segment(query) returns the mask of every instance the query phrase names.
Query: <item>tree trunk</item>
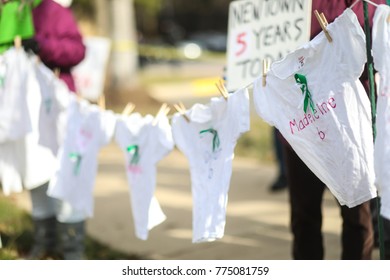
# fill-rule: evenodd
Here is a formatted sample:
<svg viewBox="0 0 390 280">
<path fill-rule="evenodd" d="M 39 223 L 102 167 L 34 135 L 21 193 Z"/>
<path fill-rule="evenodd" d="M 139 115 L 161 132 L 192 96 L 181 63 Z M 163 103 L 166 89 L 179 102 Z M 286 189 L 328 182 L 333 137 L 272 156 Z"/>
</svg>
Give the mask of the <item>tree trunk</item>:
<svg viewBox="0 0 390 280">
<path fill-rule="evenodd" d="M 124 89 L 133 86 L 136 80 L 136 73 L 138 66 L 137 35 L 134 13 L 134 7 L 133 0 L 111 0 L 111 18 L 110 35 L 113 43 L 112 48 L 111 70 L 112 76 L 112 82 L 115 89 Z"/>
</svg>

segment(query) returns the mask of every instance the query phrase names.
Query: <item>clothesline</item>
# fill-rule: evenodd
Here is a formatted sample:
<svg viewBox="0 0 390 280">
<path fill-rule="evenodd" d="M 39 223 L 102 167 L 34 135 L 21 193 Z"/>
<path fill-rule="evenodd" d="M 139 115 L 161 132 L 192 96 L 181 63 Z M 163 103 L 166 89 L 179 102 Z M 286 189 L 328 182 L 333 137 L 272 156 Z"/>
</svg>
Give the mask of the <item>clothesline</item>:
<svg viewBox="0 0 390 280">
<path fill-rule="evenodd" d="M 375 3 L 369 0 L 356 0 L 350 7 L 351 9 L 357 4 L 361 1 L 364 1 L 374 6 L 378 7 L 378 4 Z"/>
</svg>

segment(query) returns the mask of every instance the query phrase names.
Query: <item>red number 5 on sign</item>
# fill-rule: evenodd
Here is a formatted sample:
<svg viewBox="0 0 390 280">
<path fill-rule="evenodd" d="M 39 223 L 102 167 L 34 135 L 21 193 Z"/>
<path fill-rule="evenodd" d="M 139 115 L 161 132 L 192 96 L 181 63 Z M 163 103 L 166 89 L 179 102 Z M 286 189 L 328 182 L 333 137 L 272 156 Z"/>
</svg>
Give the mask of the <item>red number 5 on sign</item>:
<svg viewBox="0 0 390 280">
<path fill-rule="evenodd" d="M 245 38 L 247 33 L 245 32 L 241 32 L 243 33 L 238 34 L 236 40 L 238 48 L 238 49 L 235 54 L 237 56 L 239 56 L 244 53 L 247 48 L 247 41 L 246 43 Z"/>
</svg>

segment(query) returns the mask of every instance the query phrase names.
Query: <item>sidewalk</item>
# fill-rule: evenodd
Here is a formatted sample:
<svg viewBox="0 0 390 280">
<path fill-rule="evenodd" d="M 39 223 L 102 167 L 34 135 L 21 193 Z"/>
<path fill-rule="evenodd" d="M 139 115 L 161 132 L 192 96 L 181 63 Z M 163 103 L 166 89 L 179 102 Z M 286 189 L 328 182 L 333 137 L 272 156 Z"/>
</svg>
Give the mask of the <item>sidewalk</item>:
<svg viewBox="0 0 390 280">
<path fill-rule="evenodd" d="M 283 260 L 290 259 L 291 236 L 288 225 L 289 221 L 288 198 L 286 190 L 275 194 L 268 193 L 267 188 L 276 175 L 276 169 L 272 166 L 266 166 L 252 160 L 239 158 L 234 158 L 233 173 L 230 187 L 225 232 L 223 239 L 213 242 L 197 244 L 192 244 L 192 201 L 188 163 L 186 159 L 179 151 L 175 150 L 159 163 L 158 168 L 156 194 L 167 217 L 166 221 L 150 231 L 149 239 L 145 241 L 139 240 L 135 237 L 126 177 L 124 169 L 124 159 L 122 153 L 116 145 L 112 143 L 101 151 L 99 158 L 99 171 L 96 180 L 94 217 L 87 221 L 87 231 L 89 235 L 113 248 L 127 253 L 136 254 L 145 259 L 184 259 L 266 259 Z M 339 259 L 340 251 L 340 237 L 341 221 L 339 215 L 339 209 L 333 197 L 327 191 L 324 201 L 324 233 L 326 253 L 326 259 Z M 31 208 L 26 192 L 16 196 L 18 204 L 27 209 Z"/>
</svg>

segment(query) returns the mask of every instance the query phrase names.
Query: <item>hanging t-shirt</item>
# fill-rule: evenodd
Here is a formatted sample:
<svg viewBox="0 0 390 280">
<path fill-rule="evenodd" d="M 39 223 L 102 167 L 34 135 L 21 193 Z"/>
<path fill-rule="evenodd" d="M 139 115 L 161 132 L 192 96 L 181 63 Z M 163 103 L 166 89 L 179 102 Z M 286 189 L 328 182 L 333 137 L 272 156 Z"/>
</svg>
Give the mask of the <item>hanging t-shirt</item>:
<svg viewBox="0 0 390 280">
<path fill-rule="evenodd" d="M 376 128 L 377 132 L 374 147 L 374 162 L 376 177 L 376 185 L 380 191 L 381 201 L 381 214 L 388 219 L 390 219 L 390 144 L 390 79 L 390 28 L 388 20 L 390 13 L 390 7 L 386 5 L 379 5 L 376 10 L 373 21 L 372 38 L 373 36 L 372 46 L 372 50 L 375 68 L 380 74 L 379 88 L 377 96 Z"/>
<path fill-rule="evenodd" d="M 24 162 L 24 160 L 22 164 L 21 160 L 23 160 L 25 156 L 24 147 L 24 139 L 14 141 L 8 141 L 0 144 L 0 181 L 2 189 L 4 195 L 9 195 L 12 193 L 18 193 L 23 191 L 23 185 L 20 170 Z"/>
<path fill-rule="evenodd" d="M 75 96 L 71 96 L 67 114 L 66 130 L 64 141 L 58 152 L 58 156 L 59 166 L 54 177 L 50 182 L 48 191 L 48 195 L 68 202 L 76 209 L 81 211 L 85 211 L 86 216 L 93 217 L 93 191 L 98 165 L 97 159 L 100 148 L 109 143 L 112 138 L 114 131 L 116 118 L 112 111 L 103 111 L 98 106 L 89 104 L 86 100 L 82 100 L 78 101 Z"/>
<path fill-rule="evenodd" d="M 362 72 L 366 59 L 365 36 L 352 9 L 346 9 L 335 21 L 326 27 L 334 42 L 328 42 L 323 31 L 311 41 L 295 51 L 287 55 L 283 60 L 273 63 L 266 77 L 266 86 L 262 87 L 262 77 L 254 82 L 254 100 L 257 113 L 271 125 L 276 126 L 298 155 L 320 180 L 325 183 L 341 204 L 352 208 L 376 196 L 376 190 L 374 186 L 373 151 L 373 142 L 369 99 L 362 85 L 358 79 Z"/>
<path fill-rule="evenodd" d="M 65 82 L 56 77 L 52 70 L 51 70 L 42 63 L 35 63 L 35 70 L 37 79 L 40 87 L 41 99 L 39 122 L 39 144 L 50 149 L 55 156 L 57 154 L 59 146 L 63 139 L 64 135 L 66 116 L 66 108 L 68 107 L 69 103 L 70 92 Z"/>
<path fill-rule="evenodd" d="M 32 126 L 32 131 L 25 136 L 24 141 L 24 146 L 21 151 L 24 151 L 24 164 L 21 170 L 21 175 L 23 179 L 24 188 L 33 189 L 47 183 L 54 174 L 57 166 L 57 162 L 56 158 L 49 149 L 39 144 L 39 133 L 40 111 L 42 100 L 41 90 L 39 84 L 33 64 L 33 59 L 29 59 L 29 65 L 28 63 L 29 73 L 26 85 L 26 98 Z"/>
<path fill-rule="evenodd" d="M 163 222 L 166 218 L 155 196 L 154 197 L 156 182 L 156 164 L 173 149 L 174 145 L 172 135 L 171 127 L 166 116 L 161 116 L 155 126 L 153 116 L 149 115 L 143 117 L 138 113 L 134 113 L 129 116 L 118 116 L 115 132 L 115 139 L 118 144 L 125 155 L 125 164 L 127 177 L 129 185 L 129 192 L 131 200 L 132 211 L 135 227 L 135 232 L 137 237 L 143 240 L 147 239 L 149 230 Z"/>
<path fill-rule="evenodd" d="M 56 165 L 56 159 L 48 149 L 38 144 L 38 130 L 39 114 L 41 103 L 41 97 L 39 85 L 30 58 L 26 55 L 22 49 L 10 49 L 4 55 L 10 62 L 7 72 L 5 86 L 7 98 L 14 97 L 14 103 L 9 99 L 7 104 L 1 103 L 5 107 L 1 109 L 1 113 L 6 114 L 9 109 L 12 109 L 11 115 L 18 118 L 11 119 L 7 118 L 2 119 L 6 124 L 11 132 L 8 134 L 7 141 L 0 144 L 0 176 L 5 194 L 9 194 L 12 192 L 20 192 L 23 186 L 28 189 L 32 189 L 48 182 L 54 173 Z"/>
<path fill-rule="evenodd" d="M 228 193 L 232 171 L 232 161 L 234 157 L 234 150 L 237 140 L 241 134 L 249 130 L 250 121 L 249 114 L 249 100 L 247 90 L 241 90 L 229 96 L 228 100 L 221 98 L 212 98 L 208 105 L 196 104 L 187 112 L 189 123 L 179 114 L 174 115 L 172 121 L 172 128 L 174 140 L 177 146 L 189 160 L 191 177 L 193 204 L 193 243 L 200 242 L 213 241 L 223 237 L 226 220 L 226 210 L 228 199 Z"/>
<path fill-rule="evenodd" d="M 11 48 L 0 57 L 0 143 L 7 141 L 17 140 L 22 138 L 32 130 L 30 117 L 26 99 L 26 91 L 27 77 L 31 71 L 30 62 L 26 54 L 22 48 L 19 49 Z"/>
</svg>

